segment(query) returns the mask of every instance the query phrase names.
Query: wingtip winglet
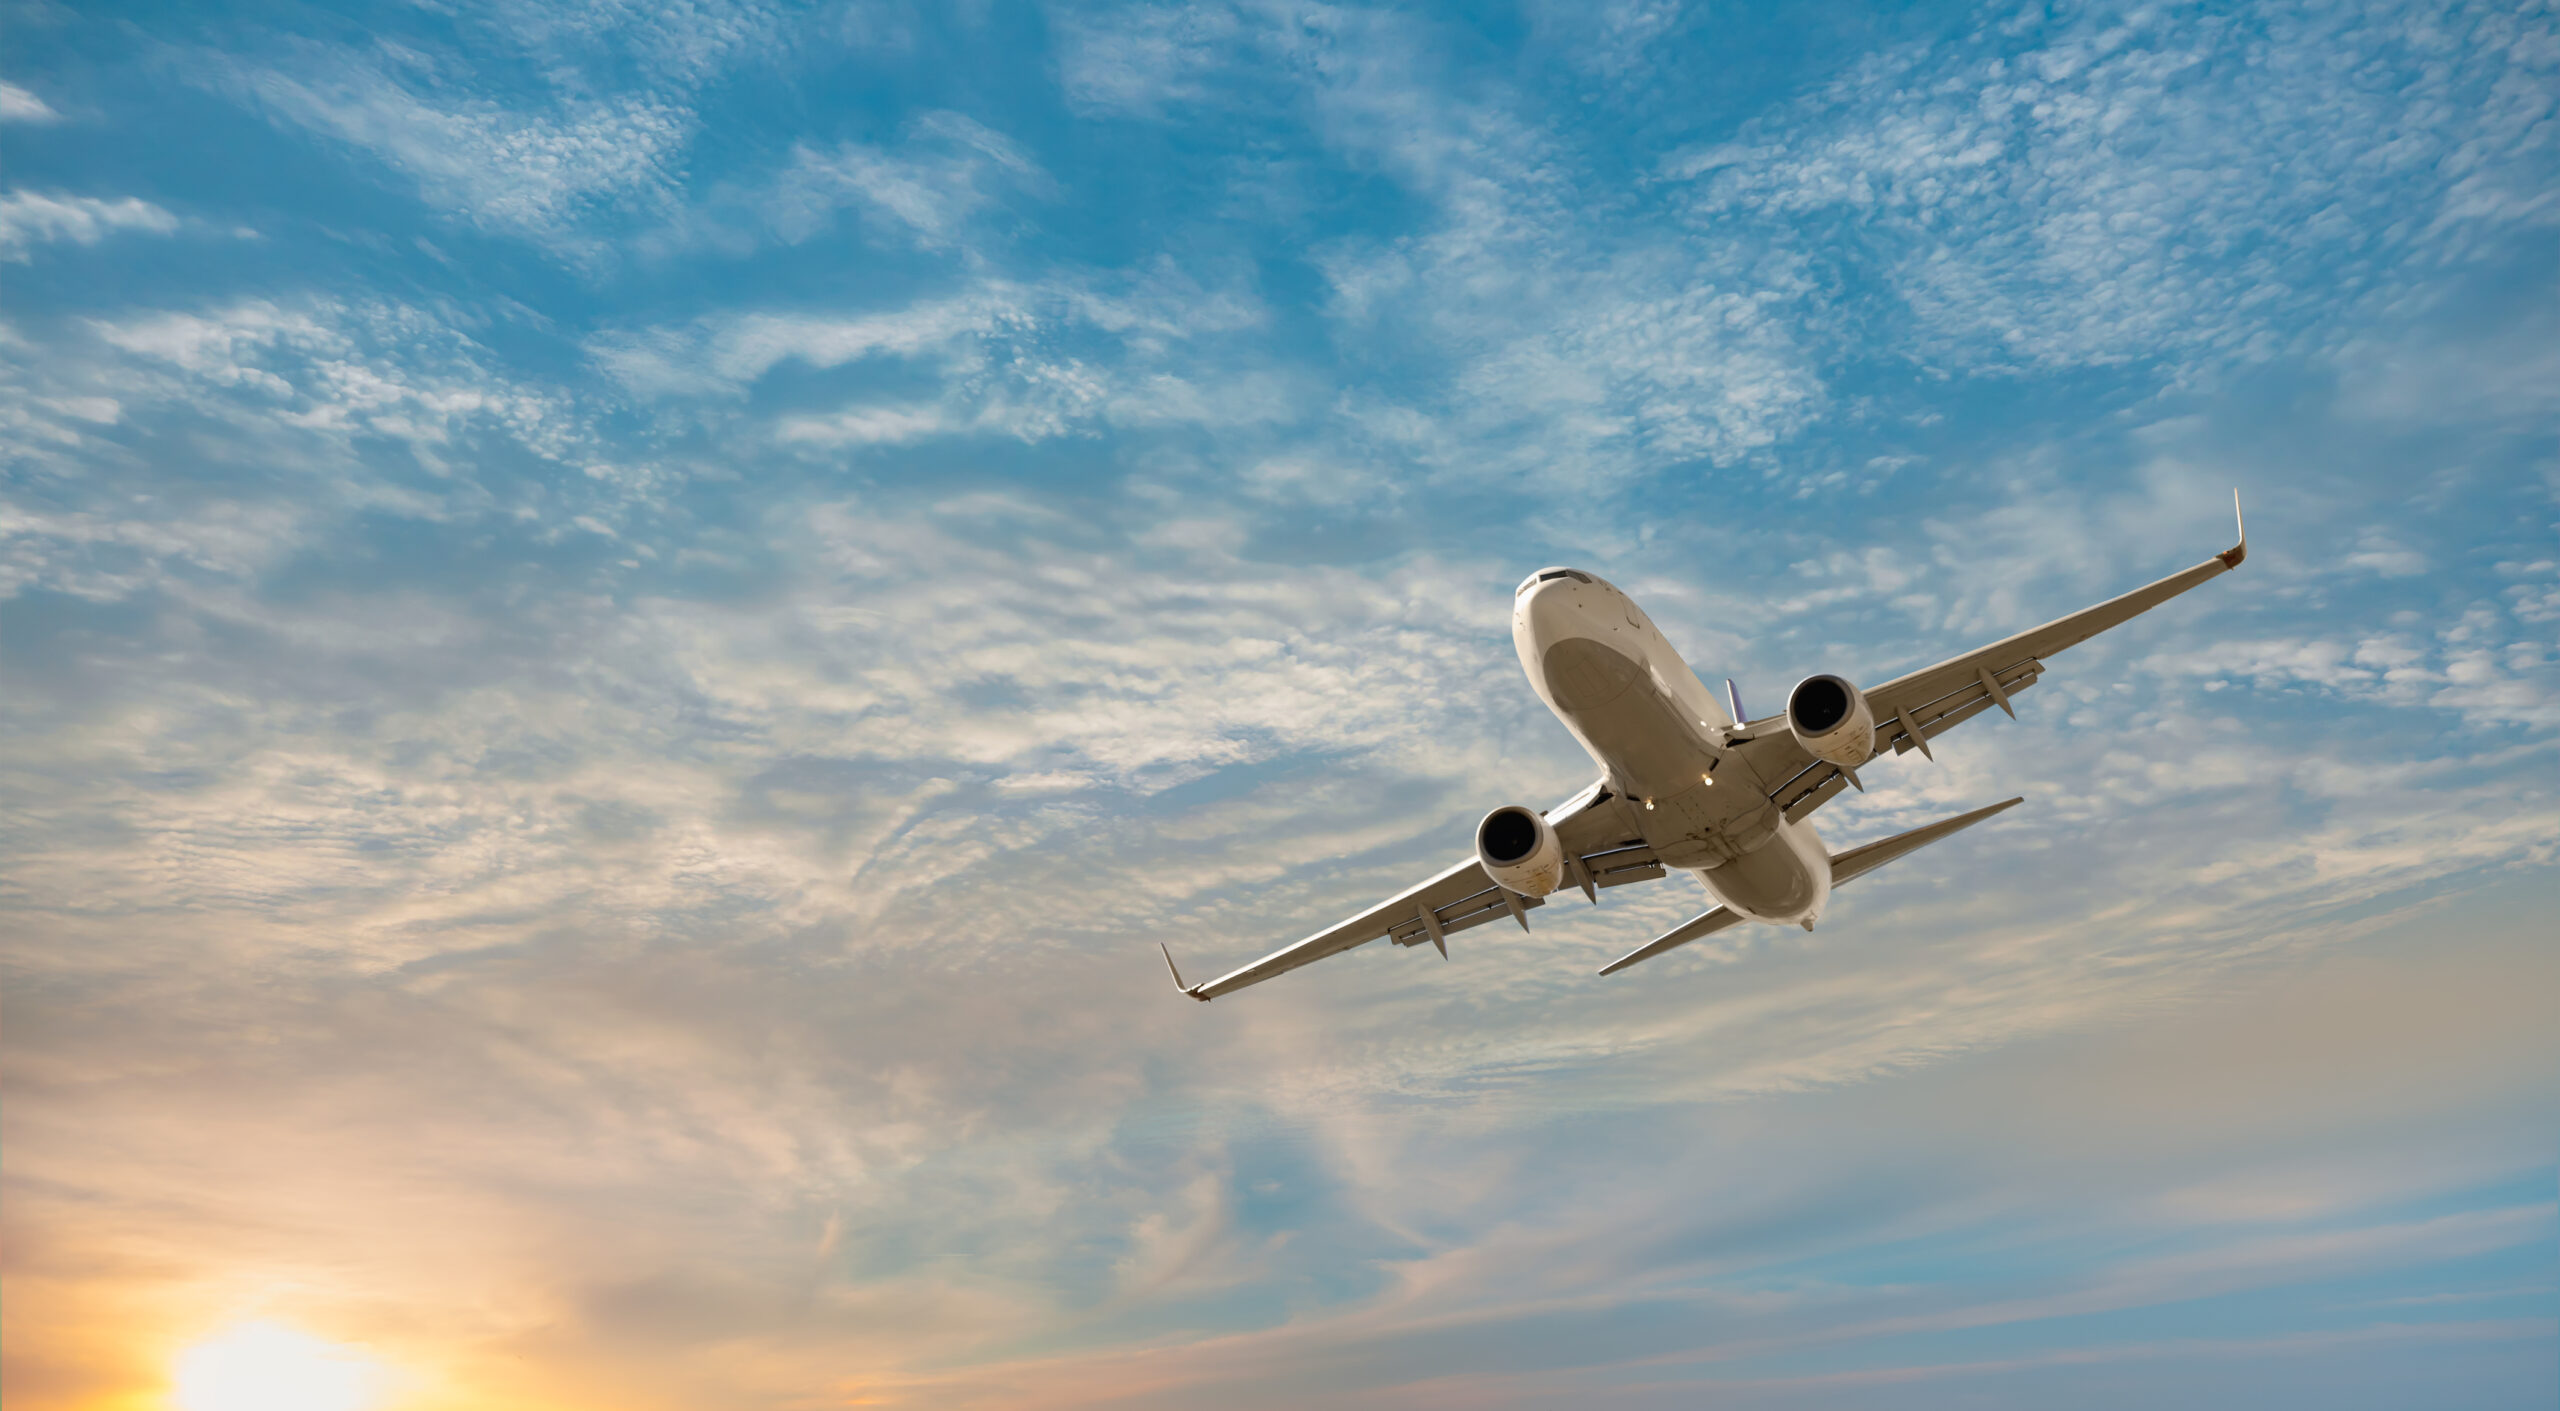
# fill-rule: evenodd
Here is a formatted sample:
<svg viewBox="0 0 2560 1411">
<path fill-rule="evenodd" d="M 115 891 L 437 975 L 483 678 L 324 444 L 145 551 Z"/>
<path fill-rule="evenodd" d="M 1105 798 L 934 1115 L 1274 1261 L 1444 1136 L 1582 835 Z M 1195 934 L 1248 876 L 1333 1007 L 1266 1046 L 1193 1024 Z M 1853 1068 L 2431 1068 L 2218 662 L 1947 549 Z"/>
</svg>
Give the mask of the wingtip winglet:
<svg viewBox="0 0 2560 1411">
<path fill-rule="evenodd" d="M 2234 547 L 2217 555 L 2228 569 L 2237 568 L 2247 557 L 2247 543 L 2239 491 L 2235 486 L 2234 495 L 2235 526 L 2238 533 L 2238 541 Z"/>
<path fill-rule="evenodd" d="M 1197 987 L 1188 987 L 1184 982 L 1166 944 L 1160 941 L 1159 948 L 1165 959 L 1177 989 L 1193 998 L 1202 1002 L 1208 1002 L 1209 997 L 1199 993 Z"/>
</svg>

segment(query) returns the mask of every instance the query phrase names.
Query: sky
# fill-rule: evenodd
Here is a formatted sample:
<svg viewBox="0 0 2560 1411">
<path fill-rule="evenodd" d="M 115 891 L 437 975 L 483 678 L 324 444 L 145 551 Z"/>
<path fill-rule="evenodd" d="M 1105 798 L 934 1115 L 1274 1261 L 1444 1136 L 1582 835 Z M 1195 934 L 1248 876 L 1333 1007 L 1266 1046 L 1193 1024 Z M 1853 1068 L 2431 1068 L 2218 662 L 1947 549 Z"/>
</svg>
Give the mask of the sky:
<svg viewBox="0 0 2560 1411">
<path fill-rule="evenodd" d="M 2560 1386 L 2560 293 L 2560 17 L 2549 2 L 2157 5 L 1049 3 L 7 3 L 0 103 L 0 1387 L 13 1411 L 213 1407 L 185 1378 L 256 1348 L 321 1349 L 390 1411 L 885 1407 L 2549 1407 Z M 2230 544 L 2233 488 L 2249 509 L 2247 566 L 2053 662 L 2040 685 L 1819 813 L 1834 849 L 2014 795 L 2025 805 L 1843 891 L 1816 932 L 1746 926 L 1604 980 L 1596 967 L 1705 906 L 1682 876 L 1412 950 L 1373 945 L 1207 1006 L 1175 994 L 1158 943 L 1201 979 L 1331 923 L 1460 857 L 1486 809 L 1562 800 L 1594 771 L 1521 677 L 1507 634 L 1511 587 L 1560 562 L 1626 587 L 1703 674 L 1763 714 L 1817 670 L 1875 683 L 2193 564 Z"/>
</svg>

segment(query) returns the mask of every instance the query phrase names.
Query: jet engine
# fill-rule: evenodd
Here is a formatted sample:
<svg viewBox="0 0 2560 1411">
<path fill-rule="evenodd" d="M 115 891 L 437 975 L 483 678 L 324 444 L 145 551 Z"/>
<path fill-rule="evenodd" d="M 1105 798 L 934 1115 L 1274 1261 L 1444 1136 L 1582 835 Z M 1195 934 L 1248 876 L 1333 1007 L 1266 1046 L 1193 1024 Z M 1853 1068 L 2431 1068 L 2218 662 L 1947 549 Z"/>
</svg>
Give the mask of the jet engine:
<svg viewBox="0 0 2560 1411">
<path fill-rule="evenodd" d="M 1564 852 L 1558 835 L 1542 815 L 1525 807 L 1514 805 L 1495 809 L 1482 820 L 1476 834 L 1477 853 L 1484 870 L 1498 884 L 1518 894 L 1542 897 L 1558 889 L 1564 878 Z"/>
<path fill-rule="evenodd" d="M 1788 725 L 1798 742 L 1815 757 L 1851 769 L 1863 764 L 1875 753 L 1875 723 L 1868 700 L 1853 684 L 1839 676 L 1825 674 L 1808 677 L 1794 688 L 1788 699 L 1786 714 Z"/>
</svg>

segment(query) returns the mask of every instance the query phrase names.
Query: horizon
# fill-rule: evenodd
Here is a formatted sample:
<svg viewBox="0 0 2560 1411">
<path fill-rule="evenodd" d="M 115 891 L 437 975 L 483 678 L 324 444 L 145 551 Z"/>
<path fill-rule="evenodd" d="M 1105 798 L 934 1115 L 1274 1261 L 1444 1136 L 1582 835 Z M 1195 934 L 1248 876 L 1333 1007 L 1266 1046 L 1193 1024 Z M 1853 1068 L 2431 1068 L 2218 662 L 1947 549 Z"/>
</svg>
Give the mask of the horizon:
<svg viewBox="0 0 2560 1411">
<path fill-rule="evenodd" d="M 11 6 L 0 78 L 0 357 L 6 357 L 0 940 L 0 1387 L 14 1411 L 661 1411 L 839 1406 L 2526 1407 L 2560 1397 L 2560 855 L 2560 22 L 2548 4 L 1888 7 L 846 4 L 461 2 L 448 6 Z M 1371 944 L 1203 1006 L 1167 981 L 1221 975 L 1458 861 L 1489 809 L 1566 800 L 1593 767 L 1519 673 L 1506 614 L 1524 574 L 1569 563 L 1623 587 L 1716 692 L 1768 712 L 1815 672 L 1870 685 L 2131 589 L 2230 546 L 2234 485 L 2248 507 L 2246 565 L 2050 662 L 2038 688 L 1864 777 L 1814 818 L 1834 852 L 2020 794 L 2025 803 L 1843 889 L 1814 931 L 1742 925 L 1603 979 L 1597 968 L 1702 909 L 1680 875 L 1409 948 Z"/>
</svg>

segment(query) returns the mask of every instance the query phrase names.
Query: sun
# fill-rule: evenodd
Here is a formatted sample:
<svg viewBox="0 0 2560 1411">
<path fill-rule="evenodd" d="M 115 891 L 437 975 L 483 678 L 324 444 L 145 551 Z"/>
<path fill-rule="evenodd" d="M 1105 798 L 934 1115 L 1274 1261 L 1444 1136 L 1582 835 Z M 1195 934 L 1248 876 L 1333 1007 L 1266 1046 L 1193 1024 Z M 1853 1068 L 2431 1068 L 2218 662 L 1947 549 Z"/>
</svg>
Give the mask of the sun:
<svg viewBox="0 0 2560 1411">
<path fill-rule="evenodd" d="M 375 1403 L 383 1369 L 356 1350 L 327 1342 L 274 1322 L 262 1320 L 235 1325 L 181 1353 L 173 1367 L 173 1405 L 180 1411 L 363 1411 Z"/>
</svg>

